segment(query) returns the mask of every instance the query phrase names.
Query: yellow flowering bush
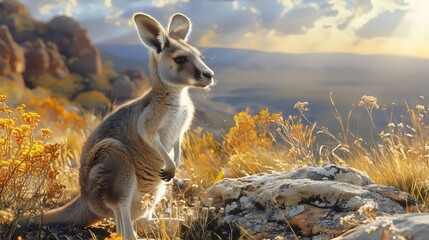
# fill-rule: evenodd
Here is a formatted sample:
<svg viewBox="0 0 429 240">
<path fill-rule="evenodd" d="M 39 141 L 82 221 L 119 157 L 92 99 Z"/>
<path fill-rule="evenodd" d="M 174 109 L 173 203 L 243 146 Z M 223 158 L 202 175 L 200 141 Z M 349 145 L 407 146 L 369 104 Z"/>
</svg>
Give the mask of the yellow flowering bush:
<svg viewBox="0 0 429 240">
<path fill-rule="evenodd" d="M 267 108 L 260 111 L 259 115 L 252 116 L 250 113 L 250 108 L 247 108 L 246 111 L 240 112 L 234 116 L 235 126 L 231 127 L 225 137 L 223 144 L 229 153 L 234 154 L 245 153 L 250 150 L 265 149 L 269 149 L 272 145 L 275 139 L 273 137 L 270 133 L 269 128 L 272 124 L 276 125 L 282 122 L 282 114 L 278 113 L 270 114 Z"/>
<path fill-rule="evenodd" d="M 276 152 L 273 147 L 278 135 L 274 130 L 284 123 L 281 113 L 271 113 L 266 109 L 262 109 L 257 115 L 251 115 L 249 107 L 244 111 L 239 113 L 234 116 L 235 124 L 224 136 L 224 141 L 215 140 L 212 133 L 199 129 L 187 134 L 182 145 L 183 153 L 183 162 L 180 168 L 180 175 L 191 179 L 193 183 L 204 188 L 211 186 L 213 183 L 225 177 L 238 177 L 263 172 L 282 171 L 284 166 L 280 161 L 274 159 L 272 154 L 267 154 L 271 151 L 272 153 Z"/>
<path fill-rule="evenodd" d="M 23 214 L 30 216 L 34 214 L 44 205 L 50 205 L 59 197 L 64 187 L 55 181 L 58 171 L 52 167 L 52 163 L 58 158 L 60 146 L 58 143 L 48 143 L 52 133 L 51 129 L 39 127 L 40 119 L 40 115 L 34 112 L 27 111 L 24 104 L 19 106 L 13 110 L 6 104 L 6 96 L 0 95 L 0 209 L 7 211 L 14 215 L 16 219 L 22 218 Z"/>
<path fill-rule="evenodd" d="M 76 111 L 68 111 L 59 100 L 54 98 L 50 97 L 49 98 L 39 99 L 32 99 L 28 104 L 31 109 L 35 109 L 40 116 L 41 116 L 51 124 L 50 128 L 57 128 L 61 129 L 65 126 L 68 128 L 79 129 L 79 130 L 84 128 L 86 124 L 85 118 L 77 113 Z"/>
</svg>

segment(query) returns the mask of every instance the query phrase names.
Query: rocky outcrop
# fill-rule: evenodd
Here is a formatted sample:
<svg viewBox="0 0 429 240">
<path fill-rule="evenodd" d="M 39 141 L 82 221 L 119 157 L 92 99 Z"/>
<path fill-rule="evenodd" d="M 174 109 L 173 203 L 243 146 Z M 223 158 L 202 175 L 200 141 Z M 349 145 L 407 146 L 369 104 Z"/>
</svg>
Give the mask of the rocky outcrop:
<svg viewBox="0 0 429 240">
<path fill-rule="evenodd" d="M 98 48 L 91 43 L 87 30 L 82 27 L 80 23 L 70 17 L 64 16 L 58 16 L 47 22 L 36 20 L 29 14 L 27 8 L 17 0 L 5 0 L 0 3 L 0 73 L 1 78 L 19 82 L 19 86 L 32 88 L 39 87 L 46 88 L 54 92 L 67 92 L 64 97 L 75 98 L 80 91 L 89 91 L 96 90 L 101 92 L 109 99 L 121 102 L 140 96 L 142 92 L 150 88 L 147 78 L 141 70 L 128 70 L 122 73 L 118 78 L 110 79 L 117 74 L 103 74 L 103 68 Z M 60 85 L 73 90 L 68 91 L 55 89 Z M 73 81 L 63 85 L 61 81 Z M 113 83 L 113 90 L 109 89 Z M 107 75 L 109 82 L 105 81 Z"/>
<path fill-rule="evenodd" d="M 89 77 L 97 76 L 101 74 L 102 69 L 102 65 L 100 56 L 99 52 L 97 48 L 93 46 L 92 46 L 84 51 L 80 52 L 78 56 L 70 58 L 68 62 L 68 65 L 71 72 L 76 73 L 82 76 Z"/>
<path fill-rule="evenodd" d="M 99 52 L 97 48 L 93 46 L 89 38 L 86 30 L 82 28 L 80 24 L 72 18 L 65 16 L 57 16 L 47 23 L 48 29 L 45 39 L 55 43 L 62 54 L 66 56 L 70 60 L 67 62 L 71 72 L 77 73 L 83 76 L 92 76 L 101 74 L 102 68 L 101 60 Z"/>
<path fill-rule="evenodd" d="M 2 48 L 0 53 L 3 59 L 8 62 L 11 71 L 17 73 L 23 73 L 25 69 L 25 63 L 24 52 L 22 48 L 16 43 L 12 37 L 8 28 L 9 27 L 2 25 L 4 26 L 0 26 L 0 43 Z"/>
<path fill-rule="evenodd" d="M 0 26 L 0 76 L 3 76 L 15 82 L 19 86 L 24 87 L 24 81 L 22 75 L 25 69 L 25 61 L 24 52 L 22 48 L 16 43 L 12 37 L 8 27 L 3 25 L 4 26 Z"/>
<path fill-rule="evenodd" d="M 65 65 L 63 60 L 55 44 L 49 42 L 45 43 L 42 39 L 38 39 L 33 42 L 26 42 L 24 45 L 25 50 L 26 66 L 26 70 L 25 74 L 27 78 L 28 77 L 48 73 L 58 78 L 64 77 L 69 74 L 69 72 Z"/>
<path fill-rule="evenodd" d="M 224 209 L 223 213 L 217 217 L 217 225 L 214 230 L 221 236 L 228 236 L 231 232 L 231 227 L 238 229 L 245 229 L 248 234 L 257 239 L 268 238 L 273 238 L 277 236 L 290 237 L 294 238 L 294 234 L 305 237 L 316 237 L 320 239 L 331 239 L 360 224 L 366 223 L 379 216 L 404 213 L 406 208 L 415 204 L 413 198 L 406 193 L 392 187 L 374 184 L 368 176 L 361 172 L 351 168 L 332 165 L 326 165 L 322 167 L 310 167 L 301 169 L 285 174 L 262 174 L 236 179 L 225 179 L 215 184 L 205 192 L 203 204 Z"/>
<path fill-rule="evenodd" d="M 23 45 L 29 42 L 43 41 L 47 47 L 49 42 L 56 44 L 59 53 L 64 56 L 65 60 L 63 63 L 73 73 L 86 77 L 90 77 L 99 76 L 102 71 L 101 57 L 97 48 L 92 44 L 87 32 L 77 21 L 72 18 L 65 16 L 59 16 L 55 17 L 47 23 L 34 19 L 28 14 L 28 10 L 22 4 L 15 0 L 8 0 L 0 3 L 0 24 L 8 26 L 15 41 L 21 45 Z M 56 71 L 63 70 L 63 66 L 61 64 Z"/>
<path fill-rule="evenodd" d="M 2 15 L 19 14 L 17 15 L 28 16 L 29 14 L 27 8 L 22 4 L 17 1 L 13 0 L 5 0 L 1 3 L 0 4 L 0 12 Z"/>
<path fill-rule="evenodd" d="M 150 84 L 147 77 L 145 75 L 142 70 L 130 69 L 125 71 L 120 75 L 112 80 L 111 99 L 119 103 L 141 96 L 142 93 L 150 89 Z"/>
<path fill-rule="evenodd" d="M 399 239 L 427 240 L 429 237 L 429 214 L 425 213 L 426 214 L 405 214 L 397 216 L 383 217 L 372 223 L 355 228 L 349 231 L 334 240 L 357 240 L 361 239 L 372 240 L 390 240 Z"/>
</svg>

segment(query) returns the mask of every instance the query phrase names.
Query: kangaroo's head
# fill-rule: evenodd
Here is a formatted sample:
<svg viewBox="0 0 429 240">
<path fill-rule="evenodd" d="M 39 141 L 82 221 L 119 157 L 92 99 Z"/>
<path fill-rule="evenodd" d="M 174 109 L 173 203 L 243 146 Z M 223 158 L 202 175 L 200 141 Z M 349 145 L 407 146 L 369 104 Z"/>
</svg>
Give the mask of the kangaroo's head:
<svg viewBox="0 0 429 240">
<path fill-rule="evenodd" d="M 188 17 L 182 14 L 174 14 L 171 18 L 166 31 L 159 22 L 150 16 L 142 13 L 136 13 L 133 18 L 138 32 L 143 43 L 154 51 L 152 61 L 155 61 L 156 70 L 160 80 L 166 84 L 179 87 L 198 87 L 203 88 L 208 86 L 213 83 L 214 72 L 202 61 L 201 53 L 195 48 L 187 43 L 187 39 L 191 31 L 191 22 Z"/>
</svg>

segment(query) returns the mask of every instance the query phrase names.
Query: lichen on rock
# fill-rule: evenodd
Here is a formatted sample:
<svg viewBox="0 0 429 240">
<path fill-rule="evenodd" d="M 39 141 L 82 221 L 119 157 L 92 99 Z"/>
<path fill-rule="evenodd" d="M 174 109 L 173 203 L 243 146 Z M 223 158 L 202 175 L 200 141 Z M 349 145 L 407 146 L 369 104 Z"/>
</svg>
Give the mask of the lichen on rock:
<svg viewBox="0 0 429 240">
<path fill-rule="evenodd" d="M 215 184 L 206 191 L 202 203 L 206 203 L 209 198 L 213 200 L 211 205 L 218 208 L 225 208 L 225 213 L 218 218 L 219 235 L 228 234 L 226 226 L 236 226 L 240 229 L 245 229 L 247 233 L 256 238 L 273 238 L 277 236 L 290 237 L 293 232 L 303 237 L 317 237 L 321 239 L 328 239 L 337 236 L 358 225 L 372 221 L 374 217 L 400 213 L 404 213 L 406 208 L 415 204 L 414 200 L 410 195 L 392 187 L 377 185 L 364 173 L 352 168 L 333 165 L 326 165 L 322 167 L 310 167 L 298 169 L 285 174 L 261 174 L 235 179 L 225 179 Z"/>
</svg>

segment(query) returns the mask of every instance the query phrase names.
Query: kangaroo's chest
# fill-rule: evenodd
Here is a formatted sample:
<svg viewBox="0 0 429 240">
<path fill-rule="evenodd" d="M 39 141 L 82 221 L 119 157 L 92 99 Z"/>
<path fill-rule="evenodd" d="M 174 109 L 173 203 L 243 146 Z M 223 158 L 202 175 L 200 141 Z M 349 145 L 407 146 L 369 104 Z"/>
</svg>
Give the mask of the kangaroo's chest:
<svg viewBox="0 0 429 240">
<path fill-rule="evenodd" d="M 159 133 L 162 142 L 168 151 L 171 150 L 174 145 L 184 134 L 188 129 L 192 119 L 193 115 L 193 111 L 191 106 L 184 104 L 185 105 L 180 105 L 172 107 L 167 111 L 160 127 Z"/>
</svg>

